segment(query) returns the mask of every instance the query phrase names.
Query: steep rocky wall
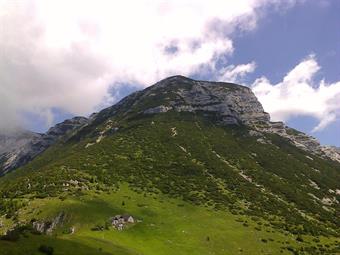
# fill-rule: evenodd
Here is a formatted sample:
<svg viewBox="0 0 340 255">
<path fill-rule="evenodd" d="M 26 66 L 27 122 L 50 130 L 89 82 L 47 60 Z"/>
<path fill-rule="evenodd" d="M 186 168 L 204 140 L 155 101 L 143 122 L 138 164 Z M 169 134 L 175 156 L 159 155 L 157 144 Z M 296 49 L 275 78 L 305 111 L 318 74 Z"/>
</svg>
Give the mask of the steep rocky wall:
<svg viewBox="0 0 340 255">
<path fill-rule="evenodd" d="M 264 112 L 263 108 L 252 91 L 247 87 L 229 83 L 212 82 L 202 81 L 196 81 L 180 76 L 174 76 L 159 82 L 146 92 L 141 98 L 155 95 L 160 93 L 164 94 L 171 93 L 176 94 L 170 98 L 164 98 L 161 105 L 144 110 L 146 114 L 162 112 L 173 110 L 180 112 L 206 112 L 217 113 L 220 117 L 220 122 L 227 124 L 245 124 L 249 125 L 252 123 L 267 122 L 271 119 L 268 113 Z"/>
</svg>

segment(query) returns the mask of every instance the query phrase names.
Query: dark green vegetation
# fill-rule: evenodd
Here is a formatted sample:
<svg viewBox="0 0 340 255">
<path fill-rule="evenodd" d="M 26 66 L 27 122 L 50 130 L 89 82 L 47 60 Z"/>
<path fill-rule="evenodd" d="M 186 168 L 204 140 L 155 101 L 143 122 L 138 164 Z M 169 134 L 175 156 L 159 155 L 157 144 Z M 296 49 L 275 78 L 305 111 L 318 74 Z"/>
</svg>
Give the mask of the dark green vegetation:
<svg viewBox="0 0 340 255">
<path fill-rule="evenodd" d="M 334 191 L 339 189 L 340 165 L 306 153 L 275 134 L 265 136 L 270 143 L 259 143 L 256 137 L 251 136 L 247 126 L 222 126 L 217 124 L 215 115 L 170 112 L 151 115 L 140 114 L 141 110 L 156 106 L 159 102 L 144 100 L 138 105 L 131 106 L 136 94 L 123 105 L 129 112 L 113 107 L 101 112 L 94 122 L 49 149 L 22 168 L 0 179 L 0 214 L 5 224 L 3 230 L 17 224 L 13 240 L 5 236 L 0 243 L 0 254 L 23 254 L 27 250 L 34 254 L 281 254 L 339 254 L 339 196 Z M 49 219 L 56 216 L 62 210 L 68 217 L 67 221 L 51 235 L 38 235 L 30 228 L 32 218 Z M 114 230 L 106 224 L 108 217 L 125 212 L 134 215 L 142 221 L 121 232 Z M 77 230 L 72 236 L 67 231 L 73 225 Z"/>
</svg>

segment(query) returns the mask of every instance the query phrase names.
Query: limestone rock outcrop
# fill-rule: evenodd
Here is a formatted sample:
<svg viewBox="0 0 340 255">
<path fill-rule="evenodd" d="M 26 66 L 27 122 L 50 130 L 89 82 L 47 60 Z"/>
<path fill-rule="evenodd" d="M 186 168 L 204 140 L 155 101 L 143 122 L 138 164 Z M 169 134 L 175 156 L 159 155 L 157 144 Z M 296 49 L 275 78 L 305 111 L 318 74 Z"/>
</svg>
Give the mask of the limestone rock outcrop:
<svg viewBox="0 0 340 255">
<path fill-rule="evenodd" d="M 230 83 L 199 81 L 192 80 L 182 76 L 173 76 L 159 82 L 145 91 L 139 100 L 148 97 L 162 99 L 162 104 L 145 110 L 145 114 L 166 112 L 172 110 L 180 112 L 207 112 L 216 114 L 220 122 L 226 124 L 243 124 L 250 125 L 253 123 L 268 122 L 270 118 L 269 114 L 264 112 L 263 108 L 250 88 Z"/>
</svg>

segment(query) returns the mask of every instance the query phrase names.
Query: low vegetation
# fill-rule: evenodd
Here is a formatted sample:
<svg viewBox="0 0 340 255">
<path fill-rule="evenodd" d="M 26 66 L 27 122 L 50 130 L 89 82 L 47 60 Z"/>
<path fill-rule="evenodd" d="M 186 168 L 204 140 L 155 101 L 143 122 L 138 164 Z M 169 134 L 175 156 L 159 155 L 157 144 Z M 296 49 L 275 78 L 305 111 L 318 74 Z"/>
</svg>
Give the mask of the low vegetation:
<svg viewBox="0 0 340 255">
<path fill-rule="evenodd" d="M 23 247 L 45 254 L 65 254 L 65 246 L 70 250 L 78 245 L 84 252 L 79 254 L 278 254 L 336 254 L 339 234 L 339 197 L 337 193 L 340 171 L 340 165 L 309 154 L 295 147 L 279 136 L 269 135 L 263 138 L 271 142 L 264 144 L 251 135 L 246 127 L 236 126 L 223 127 L 215 124 L 214 117 L 197 114 L 168 112 L 163 114 L 145 116 L 138 115 L 113 117 L 87 127 L 79 134 L 50 148 L 26 166 L 0 179 L 0 214 L 4 223 L 3 230 L 29 223 L 33 217 L 46 218 L 55 216 L 63 209 L 69 216 L 68 221 L 51 236 L 28 234 L 16 241 Z M 111 216 L 127 212 L 142 221 L 121 232 L 105 228 L 105 221 Z M 0 248 L 7 252 L 13 250 L 20 254 L 20 250 L 9 241 L 0 241 Z M 71 235 L 65 231 L 76 225 L 76 232 Z M 100 225 L 99 231 L 91 231 Z"/>
</svg>

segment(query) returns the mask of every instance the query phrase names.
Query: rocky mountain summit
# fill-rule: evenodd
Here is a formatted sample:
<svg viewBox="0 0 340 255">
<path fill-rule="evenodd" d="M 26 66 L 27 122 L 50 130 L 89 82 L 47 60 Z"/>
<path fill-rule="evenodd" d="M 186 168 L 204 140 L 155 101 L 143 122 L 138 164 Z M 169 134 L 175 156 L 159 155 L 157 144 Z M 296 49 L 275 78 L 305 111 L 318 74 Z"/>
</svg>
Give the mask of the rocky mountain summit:
<svg viewBox="0 0 340 255">
<path fill-rule="evenodd" d="M 134 114 L 151 114 L 167 112 L 173 110 L 179 112 L 203 112 L 207 114 L 215 115 L 217 121 L 222 124 L 242 124 L 249 125 L 252 123 L 268 122 L 270 118 L 269 114 L 265 112 L 250 88 L 236 84 L 219 82 L 199 81 L 193 80 L 183 76 L 172 76 L 161 81 L 141 91 L 138 91 L 124 98 L 116 104 L 94 115 L 92 119 L 96 123 L 110 116 L 115 116 L 119 115 L 122 117 Z"/>
<path fill-rule="evenodd" d="M 203 112 L 212 113 L 218 115 L 218 121 L 223 124 L 238 124 L 253 125 L 256 123 L 264 123 L 269 122 L 270 117 L 268 113 L 264 112 L 262 106 L 252 92 L 250 88 L 230 83 L 225 83 L 201 81 L 196 81 L 180 76 L 175 76 L 164 80 L 151 87 L 142 97 L 158 97 L 162 94 L 164 104 L 145 110 L 144 113 L 153 113 L 164 112 L 174 110 L 178 112 Z"/>
<path fill-rule="evenodd" d="M 197 81 L 181 76 L 174 76 L 165 79 L 142 91 L 136 92 L 125 98 L 117 104 L 104 110 L 94 117 L 97 119 L 104 119 L 109 115 L 120 115 L 124 116 L 130 114 L 154 114 L 172 111 L 181 112 L 202 113 L 206 115 L 213 116 L 219 124 L 226 125 L 245 125 L 253 129 L 249 134 L 253 136 L 258 136 L 258 141 L 263 143 L 270 142 L 265 140 L 263 134 L 273 133 L 282 136 L 297 147 L 313 154 L 340 162 L 340 151 L 334 147 L 328 146 L 321 146 L 317 139 L 287 126 L 282 122 L 271 122 L 269 114 L 265 112 L 261 104 L 249 87 L 239 85 L 231 83 L 203 81 Z"/>
<path fill-rule="evenodd" d="M 320 156 L 327 157 L 333 160 L 340 162 L 340 155 L 339 150 L 331 146 L 321 146 L 317 139 L 289 127 L 282 122 L 271 122 L 269 114 L 265 112 L 262 106 L 250 88 L 230 83 L 199 81 L 192 80 L 182 76 L 174 76 L 159 82 L 149 89 L 142 97 L 159 96 L 159 90 L 163 90 L 162 94 L 167 95 L 172 92 L 176 94 L 175 98 L 167 96 L 164 104 L 145 110 L 144 113 L 151 113 L 166 112 L 170 110 L 174 110 L 180 112 L 207 112 L 216 114 L 219 116 L 218 120 L 223 124 L 243 124 L 251 127 L 258 131 L 258 133 L 251 132 L 252 135 L 259 136 L 259 141 L 262 141 L 261 137 L 261 133 L 275 133 L 287 139 L 296 146 L 304 150 Z M 170 90 L 177 85 L 178 89 L 174 91 Z"/>
<path fill-rule="evenodd" d="M 88 128 L 95 127 L 100 123 L 113 116 L 123 118 L 139 115 L 145 115 L 169 112 L 170 111 L 196 113 L 200 113 L 215 120 L 219 125 L 244 125 L 250 128 L 249 135 L 257 137 L 260 143 L 271 143 L 265 138 L 265 134 L 276 134 L 282 136 L 297 147 L 313 154 L 340 162 L 340 154 L 339 149 L 329 146 L 322 146 L 315 138 L 288 127 L 282 122 L 271 122 L 269 114 L 265 112 L 261 104 L 249 87 L 239 85 L 231 83 L 204 81 L 198 81 L 182 76 L 173 76 L 160 81 L 144 90 L 133 93 L 112 106 L 92 115 L 89 119 L 82 117 L 77 117 L 63 122 L 49 129 L 46 134 L 39 134 L 25 131 L 11 136 L 0 136 L 0 176 L 13 169 L 24 165 L 65 135 L 82 127 L 88 126 Z M 110 124 L 105 130 L 98 133 L 98 142 L 112 129 L 118 129 Z"/>
<path fill-rule="evenodd" d="M 75 117 L 65 121 L 56 125 L 48 130 L 45 134 L 41 134 L 28 131 L 21 131 L 17 133 L 9 134 L 4 134 L 0 135 L 0 175 L 3 175 L 10 171 L 23 165 L 27 163 L 45 150 L 52 145 L 59 139 L 73 131 L 78 128 L 88 123 L 88 119 L 84 117 Z"/>
</svg>

